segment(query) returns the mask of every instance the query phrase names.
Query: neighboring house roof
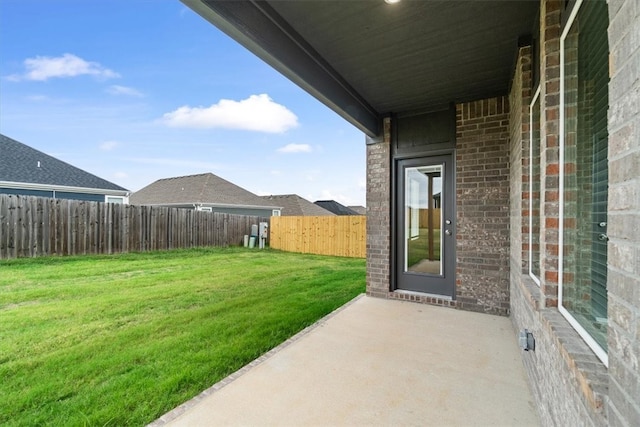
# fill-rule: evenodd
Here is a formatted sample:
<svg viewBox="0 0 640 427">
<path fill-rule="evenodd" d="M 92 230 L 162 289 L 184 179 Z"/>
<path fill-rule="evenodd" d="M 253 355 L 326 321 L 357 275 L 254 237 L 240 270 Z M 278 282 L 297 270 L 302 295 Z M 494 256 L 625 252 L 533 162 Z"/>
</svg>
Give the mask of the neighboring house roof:
<svg viewBox="0 0 640 427">
<path fill-rule="evenodd" d="M 220 206 L 230 206 L 274 208 L 272 204 L 266 203 L 263 198 L 211 173 L 201 174 L 160 179 L 134 193 L 130 197 L 130 204 L 147 205 L 175 205 L 196 204 Z"/>
<path fill-rule="evenodd" d="M 360 215 L 366 215 L 366 207 L 358 205 L 356 206 L 348 206 L 348 208 L 356 212 Z"/>
<path fill-rule="evenodd" d="M 360 215 L 359 213 L 333 200 L 324 200 L 322 201 L 316 201 L 315 204 L 337 215 Z"/>
<path fill-rule="evenodd" d="M 0 134 L 0 183 L 14 183 L 35 184 L 39 186 L 60 187 L 68 187 L 128 192 L 129 190 L 85 171 L 28 146 L 4 135 Z"/>
<path fill-rule="evenodd" d="M 261 196 L 266 200 L 274 203 L 282 207 L 281 216 L 334 216 L 335 214 L 301 197 L 295 194 L 287 194 L 285 195 L 277 195 Z"/>
</svg>

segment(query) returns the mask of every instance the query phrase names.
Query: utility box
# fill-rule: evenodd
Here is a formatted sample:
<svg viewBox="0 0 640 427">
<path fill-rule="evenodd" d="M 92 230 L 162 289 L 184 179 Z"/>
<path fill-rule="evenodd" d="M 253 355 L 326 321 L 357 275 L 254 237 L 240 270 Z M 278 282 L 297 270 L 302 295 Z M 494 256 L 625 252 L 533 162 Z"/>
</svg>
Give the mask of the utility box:
<svg viewBox="0 0 640 427">
<path fill-rule="evenodd" d="M 266 222 L 261 222 L 259 225 L 259 236 L 266 239 L 268 236 L 268 223 Z"/>
<path fill-rule="evenodd" d="M 258 225 L 254 224 L 252 224 L 251 227 L 251 232 L 250 236 L 258 237 Z"/>
<path fill-rule="evenodd" d="M 260 222 L 259 225 L 259 246 L 262 250 L 265 246 L 266 241 L 268 237 L 268 223 L 266 222 Z"/>
</svg>

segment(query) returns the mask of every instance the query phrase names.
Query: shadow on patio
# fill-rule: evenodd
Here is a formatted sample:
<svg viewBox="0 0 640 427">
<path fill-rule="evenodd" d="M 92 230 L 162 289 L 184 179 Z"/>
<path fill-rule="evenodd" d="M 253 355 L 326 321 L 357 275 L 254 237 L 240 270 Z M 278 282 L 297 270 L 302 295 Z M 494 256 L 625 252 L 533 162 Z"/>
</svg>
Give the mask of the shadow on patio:
<svg viewBox="0 0 640 427">
<path fill-rule="evenodd" d="M 527 383 L 515 332 L 508 318 L 413 303 L 360 296 L 351 302 L 253 363 L 157 420 L 152 426 L 291 425 L 299 426 L 410 425 L 480 425 L 507 426 L 540 425 Z"/>
</svg>

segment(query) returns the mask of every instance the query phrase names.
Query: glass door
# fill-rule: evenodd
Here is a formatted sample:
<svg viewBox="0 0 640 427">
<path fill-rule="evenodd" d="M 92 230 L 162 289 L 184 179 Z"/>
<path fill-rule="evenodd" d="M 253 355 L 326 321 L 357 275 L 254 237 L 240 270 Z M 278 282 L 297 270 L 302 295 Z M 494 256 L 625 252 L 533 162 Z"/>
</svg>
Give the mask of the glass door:
<svg viewBox="0 0 640 427">
<path fill-rule="evenodd" d="M 396 270 L 397 288 L 446 296 L 453 297 L 455 288 L 455 243 L 453 213 L 454 190 L 453 185 L 453 163 L 451 155 L 417 159 L 403 160 L 398 163 L 398 199 L 396 252 L 397 256 Z"/>
</svg>

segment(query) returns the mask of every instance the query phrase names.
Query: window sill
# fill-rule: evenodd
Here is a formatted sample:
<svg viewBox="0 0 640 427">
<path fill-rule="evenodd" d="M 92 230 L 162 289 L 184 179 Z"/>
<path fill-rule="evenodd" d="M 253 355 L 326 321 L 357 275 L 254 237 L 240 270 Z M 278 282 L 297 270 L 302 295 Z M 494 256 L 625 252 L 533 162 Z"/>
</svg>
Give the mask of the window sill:
<svg viewBox="0 0 640 427">
<path fill-rule="evenodd" d="M 535 282 L 529 275 L 523 275 L 521 280 L 522 288 L 522 293 L 525 298 L 527 302 L 534 311 L 539 311 L 540 304 L 541 298 L 541 293 L 540 288 Z"/>
</svg>

